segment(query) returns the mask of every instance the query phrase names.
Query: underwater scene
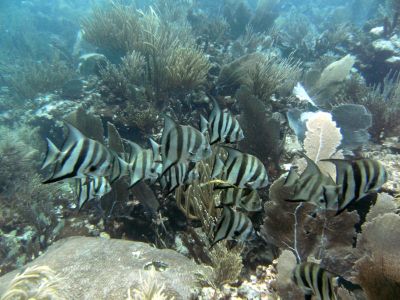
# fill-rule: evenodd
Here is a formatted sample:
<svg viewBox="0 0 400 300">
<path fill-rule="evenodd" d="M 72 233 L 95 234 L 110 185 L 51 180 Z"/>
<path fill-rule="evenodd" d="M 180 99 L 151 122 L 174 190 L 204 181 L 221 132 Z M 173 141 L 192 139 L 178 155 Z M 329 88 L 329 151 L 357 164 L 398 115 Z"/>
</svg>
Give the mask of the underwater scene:
<svg viewBox="0 0 400 300">
<path fill-rule="evenodd" d="M 400 295 L 400 0 L 52 0 L 0 0 L 0 300 L 45 299 L 211 299 L 331 300 L 336 299 L 397 300 Z"/>
</svg>

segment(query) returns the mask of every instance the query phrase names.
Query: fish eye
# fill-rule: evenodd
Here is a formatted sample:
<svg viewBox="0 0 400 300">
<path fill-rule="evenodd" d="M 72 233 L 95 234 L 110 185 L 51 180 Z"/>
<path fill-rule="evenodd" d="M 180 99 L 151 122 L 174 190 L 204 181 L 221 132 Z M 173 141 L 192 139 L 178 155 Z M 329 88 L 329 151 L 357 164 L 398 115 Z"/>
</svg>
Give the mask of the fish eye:
<svg viewBox="0 0 400 300">
<path fill-rule="evenodd" d="M 89 168 L 89 172 L 93 172 L 97 170 L 97 167 L 96 166 L 92 166 Z"/>
</svg>

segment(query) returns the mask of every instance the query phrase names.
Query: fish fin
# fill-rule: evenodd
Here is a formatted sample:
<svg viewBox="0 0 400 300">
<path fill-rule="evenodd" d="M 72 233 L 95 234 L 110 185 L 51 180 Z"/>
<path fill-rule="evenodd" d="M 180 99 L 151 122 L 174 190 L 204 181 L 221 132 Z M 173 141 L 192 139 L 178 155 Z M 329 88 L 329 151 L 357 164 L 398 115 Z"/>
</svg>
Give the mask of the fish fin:
<svg viewBox="0 0 400 300">
<path fill-rule="evenodd" d="M 137 144 L 133 142 L 128 140 L 124 140 L 124 142 L 128 145 L 129 149 L 129 151 L 126 156 L 126 153 L 125 156 L 126 158 L 127 156 L 127 160 L 130 164 L 131 163 L 135 160 L 135 156 L 138 155 L 139 152 L 143 151 L 143 148 L 141 147 Z"/>
<path fill-rule="evenodd" d="M 130 189 L 131 188 L 135 185 L 141 180 L 143 179 L 142 177 L 137 175 L 138 174 L 133 174 L 133 176 L 131 176 L 131 180 L 128 188 Z"/>
<path fill-rule="evenodd" d="M 46 138 L 47 144 L 47 150 L 44 161 L 43 161 L 41 169 L 43 169 L 45 168 L 56 161 L 57 156 L 60 154 L 60 151 L 50 139 Z"/>
<path fill-rule="evenodd" d="M 149 139 L 153 153 L 153 160 L 156 161 L 161 161 L 161 145 L 156 142 L 151 138 L 149 138 Z"/>
<path fill-rule="evenodd" d="M 61 151 L 63 151 L 69 148 L 77 141 L 81 139 L 86 138 L 77 128 L 73 126 L 69 123 L 68 122 L 64 122 L 68 130 L 68 134 L 66 139 L 64 142 L 62 148 L 61 146 Z"/>
<path fill-rule="evenodd" d="M 217 155 L 215 158 L 215 159 L 212 171 L 211 178 L 211 179 L 215 179 L 217 177 L 222 173 L 224 166 L 224 164 L 221 158 Z"/>
<path fill-rule="evenodd" d="M 208 130 L 208 120 L 202 115 L 200 115 L 200 130 L 202 134 L 205 134 Z"/>
<path fill-rule="evenodd" d="M 172 119 L 173 118 L 167 115 L 164 115 L 164 125 L 163 134 L 165 134 L 174 128 L 178 126 L 178 124 Z"/>
<path fill-rule="evenodd" d="M 303 153 L 300 154 L 306 159 L 307 165 L 306 169 L 304 170 L 303 174 L 321 174 L 321 172 L 317 164 L 310 158 L 305 154 Z"/>
<path fill-rule="evenodd" d="M 289 173 L 286 178 L 284 183 L 283 186 L 290 186 L 294 185 L 299 178 L 299 176 L 296 172 L 294 167 L 291 167 Z"/>
<path fill-rule="evenodd" d="M 229 159 L 231 159 L 235 157 L 243 154 L 243 152 L 237 149 L 227 146 L 221 146 L 222 148 L 228 152 Z"/>
</svg>

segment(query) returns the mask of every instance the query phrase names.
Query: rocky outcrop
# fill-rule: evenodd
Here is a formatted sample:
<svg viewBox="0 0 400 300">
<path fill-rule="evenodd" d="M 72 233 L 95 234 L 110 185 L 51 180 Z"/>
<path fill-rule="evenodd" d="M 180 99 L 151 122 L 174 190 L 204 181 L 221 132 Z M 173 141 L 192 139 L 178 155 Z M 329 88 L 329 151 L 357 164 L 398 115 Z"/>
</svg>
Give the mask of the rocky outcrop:
<svg viewBox="0 0 400 300">
<path fill-rule="evenodd" d="M 208 274 L 209 269 L 198 265 L 175 251 L 167 249 L 156 249 L 145 243 L 122 240 L 85 237 L 71 237 L 57 242 L 50 246 L 47 252 L 26 266 L 48 266 L 60 276 L 62 283 L 63 294 L 68 295 L 68 299 L 128 299 L 128 289 L 133 290 L 143 287 L 143 283 L 150 280 L 160 286 L 164 285 L 164 293 L 176 299 L 190 299 L 191 290 L 197 285 L 196 273 Z M 5 292 L 10 282 L 18 272 L 14 271 L 0 277 L 0 296 Z M 151 265 L 155 267 L 156 272 L 151 271 Z"/>
</svg>

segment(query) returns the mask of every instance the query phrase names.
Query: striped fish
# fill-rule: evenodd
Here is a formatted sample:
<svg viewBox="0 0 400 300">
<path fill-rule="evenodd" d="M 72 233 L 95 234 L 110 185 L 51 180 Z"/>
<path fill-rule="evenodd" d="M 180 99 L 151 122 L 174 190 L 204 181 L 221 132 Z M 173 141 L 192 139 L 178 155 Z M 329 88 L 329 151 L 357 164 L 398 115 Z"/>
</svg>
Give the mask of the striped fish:
<svg viewBox="0 0 400 300">
<path fill-rule="evenodd" d="M 199 178 L 199 174 L 196 168 L 194 163 L 186 164 L 188 163 L 178 163 L 170 168 L 160 179 L 160 183 L 163 190 L 167 190 L 168 194 L 172 192 L 179 186 L 189 184 L 193 182 Z"/>
<path fill-rule="evenodd" d="M 230 240 L 235 240 L 239 242 L 243 242 L 256 235 L 251 221 L 245 214 L 241 212 L 235 211 L 231 208 L 224 205 L 222 213 L 214 232 L 214 237 L 210 247 L 212 247 L 220 241 L 225 239 Z"/>
<path fill-rule="evenodd" d="M 252 155 L 240 152 L 241 151 L 228 147 L 221 147 L 228 152 L 228 157 L 224 162 L 217 156 L 214 163 L 211 177 L 214 179 L 218 177 L 227 183 L 226 185 L 222 184 L 215 188 L 225 188 L 235 186 L 239 188 L 257 189 L 262 188 L 268 185 L 268 177 L 267 170 L 259 159 Z"/>
<path fill-rule="evenodd" d="M 314 296 L 320 300 L 336 300 L 337 298 L 334 289 L 336 285 L 337 280 L 334 275 L 325 270 L 315 263 L 307 262 L 299 264 L 294 268 L 292 278 L 294 282 L 306 295 L 306 299 L 310 299 Z"/>
<path fill-rule="evenodd" d="M 227 188 L 222 191 L 220 198 L 221 205 L 226 206 L 235 206 L 245 211 L 249 212 L 260 211 L 262 207 L 261 206 L 261 200 L 257 191 L 249 189 L 231 188 Z"/>
<path fill-rule="evenodd" d="M 99 142 L 85 137 L 78 129 L 67 123 L 68 135 L 60 150 L 47 138 L 48 147 L 45 159 L 42 166 L 42 169 L 50 165 L 54 165 L 51 176 L 42 183 L 50 183 L 70 178 L 101 177 L 110 176 L 110 183 L 127 174 L 128 168 L 127 163 L 120 158 L 117 154 L 109 150 Z"/>
<path fill-rule="evenodd" d="M 326 160 L 336 165 L 336 184 L 340 186 L 338 206 L 338 214 L 344 210 L 352 201 L 356 201 L 371 193 L 378 191 L 387 180 L 387 173 L 382 164 L 375 160 L 369 159 L 341 160 L 339 159 L 328 159 Z"/>
<path fill-rule="evenodd" d="M 78 205 L 79 211 L 86 202 L 95 199 L 100 199 L 104 195 L 111 191 L 111 187 L 108 181 L 105 177 L 88 177 L 84 178 L 80 178 L 76 179 L 76 188 L 78 199 Z"/>
<path fill-rule="evenodd" d="M 313 160 L 304 155 L 308 165 L 300 177 L 296 172 L 294 168 L 291 169 L 285 181 L 284 186 L 292 189 L 293 197 L 286 199 L 287 201 L 302 202 L 311 202 L 323 209 L 337 209 L 337 204 L 340 187 L 336 185 L 331 177 L 323 174 Z"/>
<path fill-rule="evenodd" d="M 150 149 L 144 149 L 137 144 L 131 141 L 125 140 L 125 144 L 126 143 L 130 149 L 126 158 L 126 160 L 128 163 L 128 170 L 130 177 L 130 188 L 134 186 L 137 183 L 142 180 L 150 180 L 151 183 L 154 183 L 158 178 L 161 172 L 161 163 L 155 161 L 154 150 Z M 150 140 L 153 146 L 154 141 Z"/>
<path fill-rule="evenodd" d="M 213 98 L 214 106 L 208 121 L 201 115 L 201 121 L 200 125 L 202 133 L 209 132 L 210 138 L 210 144 L 212 145 L 216 143 L 235 143 L 243 139 L 244 137 L 243 131 L 238 121 L 227 109 L 221 110 L 216 100 Z"/>
<path fill-rule="evenodd" d="M 185 163 L 189 161 L 196 162 L 211 156 L 211 148 L 205 136 L 198 130 L 190 126 L 184 126 L 177 124 L 170 116 L 165 116 L 164 121 L 164 127 L 161 142 L 161 156 L 163 165 L 162 174 L 165 174 L 172 166 L 183 162 Z"/>
</svg>

